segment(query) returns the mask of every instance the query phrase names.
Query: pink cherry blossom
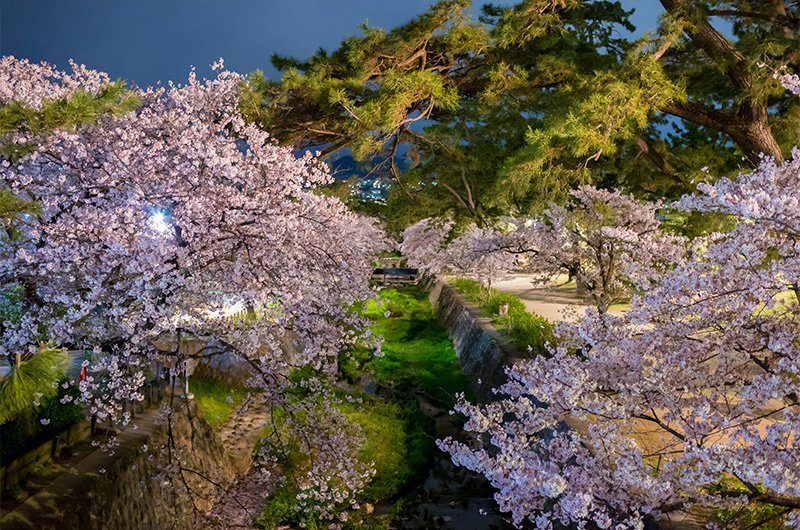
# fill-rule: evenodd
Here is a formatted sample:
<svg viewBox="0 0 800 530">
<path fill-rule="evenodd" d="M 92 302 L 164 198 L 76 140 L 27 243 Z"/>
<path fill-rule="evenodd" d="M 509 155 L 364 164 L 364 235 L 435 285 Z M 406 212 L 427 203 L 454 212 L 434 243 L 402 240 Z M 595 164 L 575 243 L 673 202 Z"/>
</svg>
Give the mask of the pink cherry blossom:
<svg viewBox="0 0 800 530">
<path fill-rule="evenodd" d="M 243 120 L 236 107 L 239 75 L 219 69 L 216 78 L 200 82 L 192 72 L 186 85 L 136 91 L 142 105 L 122 116 L 102 115 L 95 123 L 70 130 L 56 129 L 36 138 L 23 127 L 7 135 L 3 141 L 36 145 L 37 149 L 13 165 L 4 159 L 0 164 L 0 185 L 22 199 L 40 204 L 40 214 L 19 216 L 20 237 L 0 242 L 0 282 L 24 286 L 25 299 L 21 320 L 5 323 L 0 343 L 0 353 L 21 352 L 35 354 L 41 342 L 94 352 L 87 379 L 81 382 L 82 399 L 92 413 L 122 421 L 121 400 L 142 400 L 141 387 L 153 361 L 161 361 L 174 377 L 181 373 L 188 354 L 176 346 L 183 339 L 199 338 L 208 345 L 194 357 L 230 352 L 245 360 L 257 373 L 250 383 L 261 388 L 271 406 L 283 405 L 288 417 L 326 413 L 326 422 L 335 416 L 335 398 L 320 384 L 301 393 L 305 398 L 288 399 L 286 374 L 294 367 L 306 366 L 323 378 L 335 374 L 338 350 L 365 334 L 367 323 L 347 308 L 354 302 L 373 296 L 368 284 L 372 255 L 386 246 L 385 237 L 372 220 L 352 214 L 339 200 L 319 194 L 315 188 L 332 180 L 325 166 L 309 154 L 298 156 L 272 142 L 268 134 Z M 108 82 L 108 76 L 74 65 L 72 75 L 5 56 L 0 62 L 0 102 L 16 101 L 37 111 L 44 100 L 62 98 L 76 91 L 95 92 Z M 328 430 L 299 424 L 291 426 L 319 451 L 306 482 L 310 489 L 325 479 L 336 485 L 336 502 L 326 505 L 325 517 L 333 518 L 335 509 L 348 505 L 370 476 L 370 468 L 348 464 L 345 455 L 360 443 L 357 429 Z M 228 304 L 240 304 L 253 317 L 245 320 L 225 316 L 218 310 Z"/>
<path fill-rule="evenodd" d="M 739 220 L 729 234 L 718 234 L 694 243 L 690 252 L 671 267 L 648 271 L 647 291 L 632 299 L 632 308 L 620 318 L 591 309 L 580 324 L 560 324 L 561 340 L 551 356 L 520 362 L 508 371 L 509 382 L 497 390 L 505 397 L 481 407 L 461 400 L 456 409 L 467 416 L 466 428 L 491 441 L 492 449 L 475 450 L 448 438 L 438 443 L 457 463 L 486 475 L 498 491 L 494 497 L 518 525 L 527 520 L 538 528 L 549 528 L 555 519 L 565 525 L 593 523 L 602 528 L 642 528 L 644 518 L 698 506 L 733 508 L 755 503 L 772 503 L 792 510 L 787 524 L 797 524 L 800 507 L 800 352 L 797 339 L 800 333 L 800 151 L 794 149 L 791 159 L 780 165 L 767 158 L 756 171 L 702 187 L 673 206 L 689 210 L 727 214 Z M 720 492 L 712 487 L 724 479 L 739 481 L 740 491 Z"/>
</svg>

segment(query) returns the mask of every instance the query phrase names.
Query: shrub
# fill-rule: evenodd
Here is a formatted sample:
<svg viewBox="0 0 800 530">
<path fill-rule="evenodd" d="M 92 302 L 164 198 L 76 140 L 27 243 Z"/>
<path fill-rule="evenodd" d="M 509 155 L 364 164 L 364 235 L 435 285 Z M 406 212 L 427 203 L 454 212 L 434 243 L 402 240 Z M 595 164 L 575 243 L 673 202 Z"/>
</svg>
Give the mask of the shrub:
<svg viewBox="0 0 800 530">
<path fill-rule="evenodd" d="M 509 304 L 507 316 L 516 316 L 526 314 L 526 309 L 524 304 L 517 296 L 509 294 L 496 294 L 489 299 L 482 307 L 488 315 L 495 316 L 500 316 L 499 305 L 503 303 Z"/>
<path fill-rule="evenodd" d="M 24 360 L 19 367 L 14 366 L 9 374 L 0 379 L 0 425 L 13 419 L 31 408 L 31 404 L 38 402 L 40 397 L 48 397 L 56 394 L 56 384 L 64 375 L 68 362 L 68 356 L 60 349 L 47 348 Z"/>
<path fill-rule="evenodd" d="M 487 298 L 487 290 L 478 281 L 461 278 L 450 280 L 450 284 L 471 302 L 476 304 L 480 304 L 485 302 Z M 492 288 L 493 294 L 498 292 Z"/>
<path fill-rule="evenodd" d="M 62 431 L 84 419 L 85 415 L 82 406 L 76 402 L 80 395 L 79 390 L 73 385 L 68 385 L 66 389 L 62 385 L 67 382 L 63 379 L 58 385 L 53 395 L 41 398 L 41 407 L 30 407 L 2 426 L 2 444 L 0 444 L 0 459 L 5 464 L 21 456 L 50 439 Z"/>
<path fill-rule="evenodd" d="M 527 311 L 523 302 L 515 295 L 504 293 L 499 293 L 492 288 L 489 299 L 485 298 L 487 290 L 476 281 L 460 278 L 450 281 L 451 285 L 463 295 L 471 303 L 477 306 L 483 315 L 492 319 L 492 323 L 510 342 L 518 347 L 525 356 L 549 355 L 546 345 L 549 343 L 554 345 L 557 339 L 554 333 L 554 324 L 541 316 Z M 500 303 L 507 303 L 509 307 L 506 315 L 500 315 L 499 307 Z"/>
<path fill-rule="evenodd" d="M 543 317 L 526 312 L 512 314 L 509 310 L 509 316 L 496 319 L 505 332 L 512 343 L 523 348 L 530 356 L 549 355 L 546 344 L 555 344 L 556 337 L 553 331 L 553 324 Z"/>
</svg>

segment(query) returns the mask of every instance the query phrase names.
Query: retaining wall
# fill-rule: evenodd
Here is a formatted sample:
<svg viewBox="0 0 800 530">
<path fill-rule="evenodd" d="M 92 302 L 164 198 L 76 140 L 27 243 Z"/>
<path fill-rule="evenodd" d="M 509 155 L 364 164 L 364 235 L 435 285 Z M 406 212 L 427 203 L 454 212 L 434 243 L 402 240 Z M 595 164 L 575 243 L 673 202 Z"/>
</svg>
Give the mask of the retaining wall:
<svg viewBox="0 0 800 530">
<path fill-rule="evenodd" d="M 439 323 L 447 329 L 454 346 L 462 370 L 469 380 L 473 391 L 480 402 L 485 403 L 492 400 L 495 396 L 490 390 L 504 384 L 507 380 L 505 368 L 521 359 L 518 349 L 504 338 L 491 324 L 489 318 L 485 317 L 449 284 L 441 280 L 433 280 L 428 282 L 430 300 Z"/>
<path fill-rule="evenodd" d="M 199 514 L 210 509 L 219 488 L 212 483 L 226 486 L 234 477 L 233 469 L 221 445 L 196 404 L 191 401 L 175 408 L 170 428 L 159 420 L 158 410 L 135 420 L 139 427 L 136 431 L 126 430 L 118 438 L 121 443 L 110 451 L 95 451 L 4 517 L 0 523 L 3 530 L 131 530 L 168 528 L 178 530 L 199 528 Z M 180 459 L 182 470 L 168 471 L 168 463 Z M 170 432 L 175 443 L 170 457 L 166 445 Z"/>
<path fill-rule="evenodd" d="M 58 433 L 55 437 L 0 468 L 0 484 L 3 490 L 16 483 L 27 475 L 33 470 L 59 455 L 61 451 L 69 448 L 91 437 L 91 421 L 82 421 Z"/>
</svg>

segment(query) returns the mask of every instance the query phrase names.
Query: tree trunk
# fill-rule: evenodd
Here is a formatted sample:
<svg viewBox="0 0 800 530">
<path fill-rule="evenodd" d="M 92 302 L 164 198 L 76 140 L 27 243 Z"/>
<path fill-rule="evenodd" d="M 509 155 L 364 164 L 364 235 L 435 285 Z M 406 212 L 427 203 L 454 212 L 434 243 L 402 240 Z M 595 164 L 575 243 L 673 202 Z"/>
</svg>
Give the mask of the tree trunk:
<svg viewBox="0 0 800 530">
<path fill-rule="evenodd" d="M 753 78 L 748 68 L 746 59 L 738 50 L 685 0 L 660 0 L 666 11 L 676 17 L 688 21 L 684 31 L 688 37 L 704 51 L 712 60 L 724 65 L 727 76 L 736 91 L 742 98 L 738 112 L 734 115 L 694 102 L 671 102 L 663 110 L 668 113 L 686 120 L 727 134 L 740 148 L 751 165 L 758 166 L 762 154 L 773 158 L 779 162 L 783 161 L 783 156 L 769 126 L 766 98 L 762 96 L 757 99 L 752 95 Z M 691 23 L 695 16 L 699 18 L 699 22 Z"/>
<path fill-rule="evenodd" d="M 783 157 L 779 147 L 773 136 L 767 120 L 766 106 L 744 108 L 735 116 L 707 106 L 689 101 L 672 101 L 661 108 L 663 112 L 707 128 L 721 132 L 729 136 L 734 143 L 741 149 L 750 164 L 754 167 L 758 165 L 762 154 L 772 157 L 779 162 L 783 162 Z"/>
<path fill-rule="evenodd" d="M 784 158 L 768 124 L 766 118 L 755 120 L 750 122 L 748 127 L 742 131 L 733 131 L 729 133 L 730 137 L 740 148 L 745 155 L 751 165 L 755 167 L 759 164 L 762 154 L 773 158 L 778 162 L 782 162 Z"/>
</svg>

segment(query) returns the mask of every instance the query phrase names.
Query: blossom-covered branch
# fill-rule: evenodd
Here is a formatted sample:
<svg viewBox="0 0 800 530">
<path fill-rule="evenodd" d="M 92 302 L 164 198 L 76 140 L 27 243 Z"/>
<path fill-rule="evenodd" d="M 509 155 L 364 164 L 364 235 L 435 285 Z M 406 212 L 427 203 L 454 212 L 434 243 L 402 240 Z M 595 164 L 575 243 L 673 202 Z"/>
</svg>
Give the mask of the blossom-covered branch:
<svg viewBox="0 0 800 530">
<path fill-rule="evenodd" d="M 365 323 L 346 307 L 369 296 L 370 261 L 374 251 L 382 249 L 385 239 L 372 221 L 353 214 L 340 201 L 314 192 L 332 178 L 310 154 L 298 157 L 273 143 L 266 132 L 244 122 L 237 110 L 237 89 L 242 77 L 219 68 L 216 78 L 201 83 L 192 72 L 187 85 L 134 91 L 140 105 L 120 116 L 107 112 L 88 123 L 42 131 L 23 125 L 5 133 L 3 143 L 35 146 L 17 160 L 5 156 L 0 162 L 0 189 L 39 208 L 14 214 L 17 235 L 0 240 L 0 284 L 23 286 L 24 296 L 19 320 L 4 323 L 0 351 L 36 355 L 41 343 L 94 351 L 88 377 L 80 384 L 84 399 L 99 417 L 118 416 L 120 401 L 141 399 L 140 390 L 148 363 L 159 359 L 177 373 L 187 355 L 178 347 L 160 352 L 156 343 L 178 344 L 187 335 L 226 345 L 258 370 L 252 384 L 260 386 L 272 403 L 285 406 L 287 379 L 279 376 L 297 366 L 308 367 L 322 377 L 335 373 L 338 350 L 365 333 Z M 4 58 L 0 64 L 0 103 L 36 110 L 57 98 L 68 98 L 70 94 L 102 92 L 108 84 L 107 76 L 75 66 L 71 75 L 50 67 Z M 361 488 L 368 469 L 336 470 L 344 450 L 336 444 L 354 436 L 314 429 L 321 447 L 337 447 L 332 458 L 318 457 L 317 474 L 338 473 L 342 488 Z M 255 317 L 244 322 L 228 317 L 219 310 L 227 304 L 241 305 Z M 284 350 L 286 343 L 295 345 L 289 357 Z"/>
</svg>

